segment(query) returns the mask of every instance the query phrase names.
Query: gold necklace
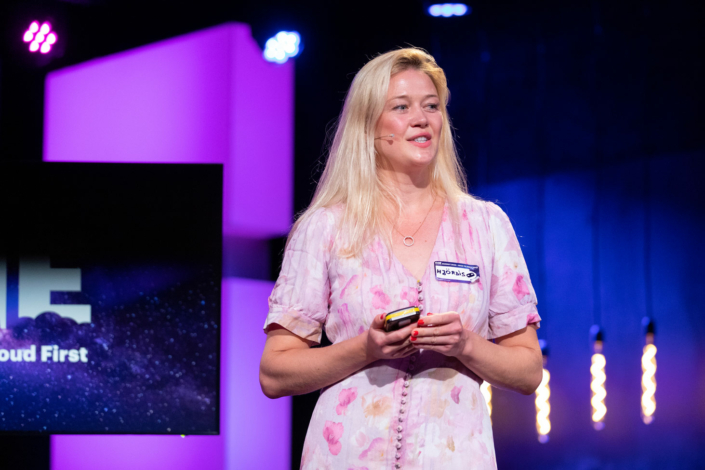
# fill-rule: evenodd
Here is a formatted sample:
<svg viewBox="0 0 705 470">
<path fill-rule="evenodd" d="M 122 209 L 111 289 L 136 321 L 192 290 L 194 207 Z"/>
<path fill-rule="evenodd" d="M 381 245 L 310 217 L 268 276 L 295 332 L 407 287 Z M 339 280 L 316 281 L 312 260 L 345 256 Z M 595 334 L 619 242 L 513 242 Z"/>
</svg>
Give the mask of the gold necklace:
<svg viewBox="0 0 705 470">
<path fill-rule="evenodd" d="M 416 234 L 424 224 L 427 218 L 435 204 L 436 196 L 435 194 L 432 204 L 429 209 L 426 215 L 421 224 L 411 236 L 404 236 L 396 227 L 395 223 L 394 228 L 403 238 L 403 242 L 405 246 L 409 247 L 413 246 L 415 242 L 414 237 Z M 410 240 L 410 243 L 407 243 L 407 240 Z"/>
</svg>

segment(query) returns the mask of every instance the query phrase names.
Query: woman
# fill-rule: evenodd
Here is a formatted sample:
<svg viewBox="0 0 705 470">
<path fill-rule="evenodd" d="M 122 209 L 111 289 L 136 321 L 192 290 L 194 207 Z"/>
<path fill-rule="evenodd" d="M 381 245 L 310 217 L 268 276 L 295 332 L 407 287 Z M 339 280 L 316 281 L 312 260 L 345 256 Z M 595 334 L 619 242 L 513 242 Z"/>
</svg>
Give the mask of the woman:
<svg viewBox="0 0 705 470">
<path fill-rule="evenodd" d="M 307 433 L 301 465 L 302 469 L 397 468 L 422 469 L 496 469 L 490 419 L 479 387 L 482 381 L 530 395 L 540 383 L 542 366 L 536 331 L 540 319 L 524 259 L 508 218 L 496 205 L 469 197 L 454 145 L 446 106 L 449 94 L 444 73 L 429 54 L 413 47 L 386 53 L 368 62 L 356 76 L 349 90 L 324 172 L 310 208 L 297 220 L 287 244 L 282 269 L 269 301 L 270 309 L 264 328 L 268 335 L 261 363 L 260 380 L 264 393 L 271 398 L 322 390 Z M 384 313 L 415 305 L 423 312 L 420 320 L 389 334 L 383 328 Z M 330 347 L 310 349 L 320 341 L 323 327 L 332 343 Z"/>
</svg>

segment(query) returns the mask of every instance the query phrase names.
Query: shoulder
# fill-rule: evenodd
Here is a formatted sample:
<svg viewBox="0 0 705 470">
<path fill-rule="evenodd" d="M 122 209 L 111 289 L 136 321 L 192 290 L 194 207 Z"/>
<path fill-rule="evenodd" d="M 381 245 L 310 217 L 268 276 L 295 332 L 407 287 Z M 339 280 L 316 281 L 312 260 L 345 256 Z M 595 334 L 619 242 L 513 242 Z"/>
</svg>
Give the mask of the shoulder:
<svg viewBox="0 0 705 470">
<path fill-rule="evenodd" d="M 458 213 L 464 219 L 475 219 L 479 218 L 486 221 L 489 225 L 491 219 L 508 220 L 508 216 L 506 214 L 496 203 L 478 198 L 468 194 L 458 197 L 456 208 L 457 207 Z"/>
<path fill-rule="evenodd" d="M 341 217 L 342 209 L 339 205 L 327 207 L 311 208 L 302 213 L 291 229 L 289 236 L 288 246 L 294 245 L 295 246 L 305 245 L 307 246 L 311 244 L 327 248 L 331 246 L 337 232 L 338 223 Z"/>
<path fill-rule="evenodd" d="M 499 205 L 493 202 L 484 200 L 468 195 L 458 199 L 458 214 L 461 224 L 466 223 L 471 226 L 473 230 L 480 234 L 485 233 L 495 241 L 506 238 L 506 234 L 513 232 L 513 228 L 509 217 Z"/>
<path fill-rule="evenodd" d="M 337 223 L 341 216 L 343 208 L 341 204 L 328 207 L 310 208 L 302 213 L 297 220 L 292 229 L 292 235 L 295 231 L 302 230 L 307 230 L 311 229 L 318 230 L 334 227 Z"/>
</svg>

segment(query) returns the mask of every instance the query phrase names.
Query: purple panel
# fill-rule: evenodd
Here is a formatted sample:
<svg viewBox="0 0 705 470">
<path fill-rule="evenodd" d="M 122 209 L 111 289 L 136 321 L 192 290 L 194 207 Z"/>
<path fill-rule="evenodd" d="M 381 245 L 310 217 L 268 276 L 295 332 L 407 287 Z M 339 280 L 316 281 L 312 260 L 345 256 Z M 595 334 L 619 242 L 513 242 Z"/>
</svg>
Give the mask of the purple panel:
<svg viewBox="0 0 705 470">
<path fill-rule="evenodd" d="M 233 132 L 230 134 L 234 165 L 225 169 L 226 186 L 233 191 L 224 207 L 224 233 L 232 233 L 258 235 L 258 232 L 287 234 L 289 230 L 293 213 L 293 96 L 294 71 L 291 60 L 282 66 L 263 61 L 261 51 L 246 29 L 232 29 L 233 42 L 239 46 L 232 53 L 233 69 L 231 119 Z M 257 227 L 253 226 L 252 217 L 259 218 Z M 260 175 L 256 180 L 251 176 Z M 260 216 L 266 213 L 267 217 Z"/>
<path fill-rule="evenodd" d="M 290 465 L 291 397 L 272 400 L 265 397 L 259 386 L 259 364 L 266 337 L 261 331 L 268 308 L 267 299 L 273 287 L 272 282 L 230 278 L 223 281 L 223 339 L 222 378 L 227 395 L 222 398 L 223 433 L 225 448 L 226 469 L 288 469 Z"/>
<path fill-rule="evenodd" d="M 132 162 L 169 163 L 224 163 L 224 231 L 227 235 L 270 237 L 288 233 L 292 217 L 293 103 L 293 61 L 280 65 L 266 62 L 246 25 L 231 23 L 52 72 L 46 79 L 44 161 Z"/>
<path fill-rule="evenodd" d="M 50 74 L 46 79 L 44 161 L 142 162 L 147 163 L 224 163 L 228 155 L 228 97 L 230 61 L 228 55 L 229 31 L 234 25 L 206 30 L 59 70 Z"/>
<path fill-rule="evenodd" d="M 165 468 L 171 470 L 190 470 L 195 469 L 214 470 L 223 468 L 223 440 L 221 436 L 190 436 L 183 438 L 176 436 L 138 436 L 134 435 L 122 436 L 71 436 L 57 435 L 51 437 L 51 470 L 151 470 Z"/>
<path fill-rule="evenodd" d="M 189 436 L 184 439 L 176 436 L 67 436 L 59 435 L 51 437 L 51 470 L 151 470 L 159 468 L 174 470 L 211 470 L 249 468 L 286 469 L 290 464 L 291 399 L 268 400 L 261 392 L 258 378 L 259 362 L 265 339 L 261 329 L 267 310 L 267 299 L 273 287 L 271 282 L 230 278 L 223 281 L 223 293 L 221 393 L 221 436 Z"/>
</svg>

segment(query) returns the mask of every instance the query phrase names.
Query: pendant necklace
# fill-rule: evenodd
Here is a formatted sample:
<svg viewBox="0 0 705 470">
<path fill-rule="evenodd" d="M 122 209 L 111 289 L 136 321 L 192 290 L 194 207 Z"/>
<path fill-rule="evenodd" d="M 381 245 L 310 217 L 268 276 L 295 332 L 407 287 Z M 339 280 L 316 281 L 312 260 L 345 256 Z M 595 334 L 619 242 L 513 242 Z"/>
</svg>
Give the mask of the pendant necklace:
<svg viewBox="0 0 705 470">
<path fill-rule="evenodd" d="M 425 221 L 430 213 L 435 204 L 436 197 L 434 194 L 434 198 L 432 204 L 429 209 L 425 217 L 420 225 L 413 234 L 409 236 L 404 236 L 396 227 L 396 223 L 393 228 L 403 237 L 403 242 L 405 246 L 409 247 L 413 246 L 415 241 L 414 236 L 420 229 L 424 225 Z M 406 242 L 409 241 L 411 242 Z"/>
</svg>

